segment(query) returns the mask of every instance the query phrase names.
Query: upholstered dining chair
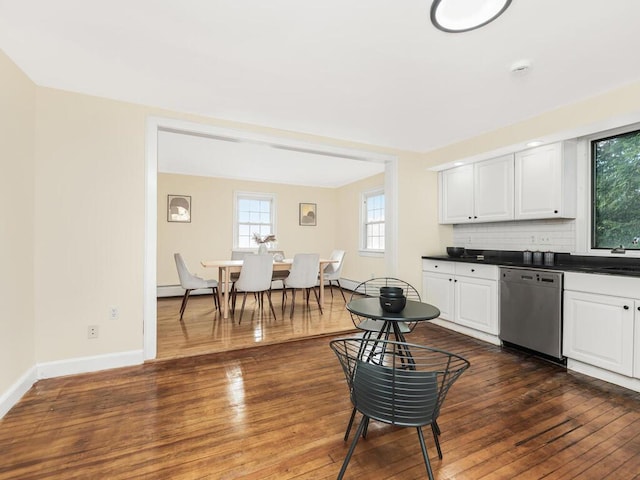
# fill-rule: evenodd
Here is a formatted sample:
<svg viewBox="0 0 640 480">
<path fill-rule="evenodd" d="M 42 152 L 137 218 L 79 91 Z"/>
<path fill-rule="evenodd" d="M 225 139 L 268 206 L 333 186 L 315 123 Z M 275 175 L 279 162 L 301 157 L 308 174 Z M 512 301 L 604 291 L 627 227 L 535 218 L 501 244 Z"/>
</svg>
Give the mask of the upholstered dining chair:
<svg viewBox="0 0 640 480">
<path fill-rule="evenodd" d="M 352 337 L 333 340 L 330 345 L 341 364 L 348 386 L 351 400 L 356 410 L 362 414 L 362 418 L 337 478 L 342 479 L 360 437 L 365 437 L 370 419 L 397 426 L 416 428 L 426 469 L 430 480 L 434 478 L 426 447 L 422 427 L 430 424 L 440 460 L 442 455 L 439 439 L 440 432 L 436 422 L 440 414 L 446 395 L 453 384 L 471 364 L 466 359 L 458 355 L 434 348 L 408 343 Z"/>
<path fill-rule="evenodd" d="M 275 318 L 276 314 L 271 299 L 271 287 L 273 268 L 273 257 L 269 254 L 251 254 L 244 257 L 242 268 L 240 274 L 233 287 L 233 299 L 232 304 L 235 312 L 236 298 L 238 292 L 243 292 L 244 294 L 238 323 L 240 323 L 244 309 L 248 292 L 256 293 L 256 299 L 261 310 L 264 311 L 264 293 L 266 292 L 270 308 Z"/>
<path fill-rule="evenodd" d="M 289 275 L 284 279 L 284 283 L 282 307 L 284 312 L 286 295 L 287 290 L 292 290 L 292 297 L 290 313 L 290 317 L 293 317 L 295 302 L 295 294 L 297 289 L 304 289 L 306 292 L 306 303 L 309 304 L 310 291 L 313 290 L 321 314 L 323 313 L 322 306 L 316 288 L 319 271 L 319 254 L 295 254 Z"/>
<path fill-rule="evenodd" d="M 175 261 L 181 286 L 185 291 L 180 310 L 180 321 L 182 321 L 184 312 L 186 308 L 191 291 L 201 289 L 207 289 L 211 288 L 213 293 L 214 305 L 217 310 L 220 310 L 220 303 L 218 287 L 218 282 L 215 280 L 206 280 L 194 274 L 190 273 L 182 256 L 180 253 L 175 253 L 174 256 Z"/>
<path fill-rule="evenodd" d="M 324 281 L 328 282 L 328 285 L 331 292 L 331 296 L 333 297 L 332 281 L 336 283 L 343 298 L 346 304 L 346 298 L 339 281 L 341 275 L 345 254 L 345 250 L 334 250 L 329 259 L 337 261 L 334 263 L 329 263 L 324 269 L 323 275 Z"/>
</svg>

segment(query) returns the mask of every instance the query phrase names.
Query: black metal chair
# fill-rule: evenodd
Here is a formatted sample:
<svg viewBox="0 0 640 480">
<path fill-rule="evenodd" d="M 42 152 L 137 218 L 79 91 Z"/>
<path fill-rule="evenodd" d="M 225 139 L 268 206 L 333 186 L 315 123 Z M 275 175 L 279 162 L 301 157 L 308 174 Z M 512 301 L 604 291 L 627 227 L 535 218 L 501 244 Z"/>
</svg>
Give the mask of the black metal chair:
<svg viewBox="0 0 640 480">
<path fill-rule="evenodd" d="M 365 281 L 356 286 L 351 295 L 350 301 L 358 298 L 367 297 L 380 297 L 380 287 L 401 287 L 407 300 L 421 301 L 420 295 L 414 287 L 405 281 L 396 278 L 388 277 L 381 277 Z M 380 320 L 376 320 L 351 313 L 351 318 L 354 326 L 360 330 L 364 331 L 363 337 L 368 338 L 375 334 L 380 338 L 388 339 L 389 331 L 383 334 L 382 329 L 384 322 Z M 411 323 L 399 323 L 400 331 L 404 334 L 412 332 L 417 323 L 413 322 Z"/>
<path fill-rule="evenodd" d="M 442 350 L 419 345 L 386 340 L 355 338 L 342 338 L 331 341 L 330 345 L 341 363 L 349 388 L 351 400 L 356 410 L 362 414 L 362 418 L 338 476 L 338 480 L 342 479 L 360 436 L 365 437 L 370 419 L 402 427 L 416 427 L 429 479 L 433 480 L 433 474 L 427 453 L 422 427 L 430 424 L 440 460 L 442 456 L 439 440 L 440 433 L 436 422 L 447 394 L 451 386 L 471 364 L 463 357 Z"/>
</svg>

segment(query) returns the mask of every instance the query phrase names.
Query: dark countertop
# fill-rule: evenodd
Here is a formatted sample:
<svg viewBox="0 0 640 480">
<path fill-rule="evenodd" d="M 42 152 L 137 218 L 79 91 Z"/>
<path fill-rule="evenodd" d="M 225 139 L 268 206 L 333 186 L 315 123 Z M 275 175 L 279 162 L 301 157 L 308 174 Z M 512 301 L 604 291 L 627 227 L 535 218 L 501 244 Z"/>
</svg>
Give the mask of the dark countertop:
<svg viewBox="0 0 640 480">
<path fill-rule="evenodd" d="M 426 259 L 466 263 L 495 265 L 507 267 L 541 269 L 548 270 L 630 276 L 640 277 L 640 258 L 603 257 L 574 255 L 566 253 L 556 253 L 554 265 L 532 264 L 524 264 L 522 251 L 482 250 L 467 250 L 463 257 L 451 257 L 447 255 L 421 256 Z M 483 255 L 484 259 L 477 258 Z"/>
</svg>

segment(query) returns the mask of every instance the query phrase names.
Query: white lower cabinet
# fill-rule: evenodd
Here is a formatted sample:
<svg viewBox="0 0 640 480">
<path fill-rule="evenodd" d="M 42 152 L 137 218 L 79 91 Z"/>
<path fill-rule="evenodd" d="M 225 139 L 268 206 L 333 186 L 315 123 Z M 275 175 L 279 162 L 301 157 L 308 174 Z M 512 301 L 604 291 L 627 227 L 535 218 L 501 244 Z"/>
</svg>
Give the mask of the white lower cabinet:
<svg viewBox="0 0 640 480">
<path fill-rule="evenodd" d="M 568 357 L 601 368 L 628 376 L 633 376 L 634 364 L 634 300 L 625 298 L 581 292 L 565 291 L 564 300 L 564 321 L 563 354 Z"/>
<path fill-rule="evenodd" d="M 497 286 L 497 281 L 479 278 L 460 276 L 456 276 L 454 285 L 455 289 L 454 300 L 454 310 L 455 314 L 454 319 L 456 323 L 492 334 L 498 334 L 497 297 L 498 299 Z"/>
<path fill-rule="evenodd" d="M 423 301 L 439 308 L 441 312 L 440 318 L 451 321 L 457 324 L 494 335 L 498 335 L 498 293 L 497 289 L 498 267 L 491 265 L 481 265 L 443 261 L 423 260 Z"/>
</svg>

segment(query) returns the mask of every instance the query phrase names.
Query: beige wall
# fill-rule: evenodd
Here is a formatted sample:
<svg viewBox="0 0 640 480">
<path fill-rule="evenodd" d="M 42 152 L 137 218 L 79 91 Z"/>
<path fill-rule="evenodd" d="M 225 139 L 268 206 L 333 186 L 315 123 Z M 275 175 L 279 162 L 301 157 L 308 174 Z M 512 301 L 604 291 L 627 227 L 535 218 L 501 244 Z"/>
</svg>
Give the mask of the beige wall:
<svg viewBox="0 0 640 480">
<path fill-rule="evenodd" d="M 279 249 L 284 250 L 287 256 L 292 256 L 296 253 L 307 253 L 314 252 L 326 257 L 338 246 L 336 236 L 337 198 L 336 189 L 302 187 L 282 184 L 241 181 L 228 179 L 170 174 L 158 174 L 158 235 L 157 282 L 159 286 L 179 284 L 173 253 L 181 252 L 191 272 L 209 278 L 217 278 L 217 270 L 209 271 L 200 266 L 200 259 L 230 259 L 233 241 L 233 204 L 235 191 L 276 194 L 276 229 Z M 168 194 L 188 195 L 192 197 L 192 221 L 188 223 L 167 222 L 167 198 Z M 300 226 L 298 220 L 299 202 L 317 203 L 317 226 Z"/>
<path fill-rule="evenodd" d="M 398 276 L 420 285 L 420 255 L 440 252 L 450 240 L 451 229 L 437 225 L 436 174 L 427 170 L 427 166 L 475 154 L 548 132 L 569 129 L 601 120 L 639 113 L 640 83 L 429 154 L 420 155 L 202 118 L 34 86 L 5 56 L 0 56 L 0 76 L 3 80 L 0 115 L 3 176 L 0 182 L 5 201 L 19 199 L 20 216 L 5 217 L 0 243 L 4 268 L 0 330 L 0 395 L 35 362 L 45 362 L 142 349 L 145 175 L 145 121 L 149 114 L 245 130 L 391 154 L 398 156 Z M 317 251 L 330 248 L 311 233 L 290 234 L 284 226 L 280 234 L 282 247 L 289 250 L 292 237 Z M 342 222 L 354 222 L 351 213 L 336 222 L 335 243 L 354 244 Z M 351 250 L 344 269 L 347 276 L 368 275 L 369 265 L 359 271 Z M 302 192 L 292 195 L 291 211 L 282 210 L 281 215 L 296 218 L 297 198 L 314 201 Z M 343 200 L 351 194 L 347 189 L 338 192 L 334 216 L 340 218 Z M 100 325 L 100 339 L 88 341 L 86 331 L 88 324 Z M 108 320 L 108 307 L 113 304 L 120 307 L 120 319 Z M 318 197 L 320 222 L 325 218 L 324 204 L 332 201 Z M 194 216 L 198 215 L 199 203 L 194 204 Z"/>
<path fill-rule="evenodd" d="M 34 274 L 33 248 L 34 234 L 34 158 L 35 86 L 0 50 L 0 77 L 2 81 L 0 92 L 0 189 L 3 213 L 0 223 L 0 263 L 3 269 L 0 281 L 0 396 L 34 365 L 35 357 Z"/>
<path fill-rule="evenodd" d="M 382 277 L 385 273 L 385 263 L 382 257 L 359 256 L 360 230 L 359 232 L 360 222 L 361 198 L 362 193 L 384 186 L 384 173 L 344 186 L 337 190 L 338 202 L 340 206 L 339 214 L 335 218 L 338 239 L 337 244 L 346 252 L 342 274 L 343 278 L 358 282 L 368 279 L 372 274 Z"/>
</svg>

